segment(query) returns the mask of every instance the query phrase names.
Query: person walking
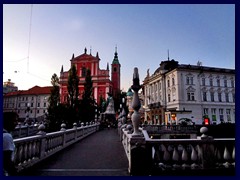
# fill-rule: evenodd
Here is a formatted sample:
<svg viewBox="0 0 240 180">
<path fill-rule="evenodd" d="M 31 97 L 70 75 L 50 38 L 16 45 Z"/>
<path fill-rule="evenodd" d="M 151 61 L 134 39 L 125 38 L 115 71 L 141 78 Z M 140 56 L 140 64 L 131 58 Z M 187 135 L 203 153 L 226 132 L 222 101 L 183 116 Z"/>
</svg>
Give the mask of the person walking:
<svg viewBox="0 0 240 180">
<path fill-rule="evenodd" d="M 3 115 L 3 168 L 4 176 L 12 176 L 16 175 L 17 171 L 14 162 L 14 155 L 15 147 L 11 133 L 15 128 L 17 124 L 18 114 L 14 112 L 4 112 Z"/>
</svg>

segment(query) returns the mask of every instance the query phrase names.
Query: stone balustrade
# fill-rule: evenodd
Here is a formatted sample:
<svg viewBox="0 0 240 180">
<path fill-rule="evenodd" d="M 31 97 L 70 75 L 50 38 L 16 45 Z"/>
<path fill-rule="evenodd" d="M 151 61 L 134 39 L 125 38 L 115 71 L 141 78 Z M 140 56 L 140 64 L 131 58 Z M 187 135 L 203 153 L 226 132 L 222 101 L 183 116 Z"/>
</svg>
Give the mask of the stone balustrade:
<svg viewBox="0 0 240 180">
<path fill-rule="evenodd" d="M 192 172 L 206 173 L 210 174 L 219 173 L 223 169 L 222 173 L 226 172 L 228 174 L 234 175 L 235 165 L 235 138 L 219 138 L 215 139 L 204 134 L 202 136 L 195 139 L 151 139 L 149 136 L 147 131 L 139 128 L 144 136 L 138 137 L 132 136 L 131 131 L 130 134 L 128 129 L 124 129 L 122 135 L 122 143 L 127 156 L 129 161 L 129 173 L 133 175 L 169 175 L 175 172 L 182 174 L 185 172 L 187 174 L 195 174 Z"/>
<path fill-rule="evenodd" d="M 85 126 L 77 127 L 76 128 L 76 123 L 73 128 L 74 129 L 65 129 L 64 125 L 61 126 L 61 130 L 57 132 L 47 133 L 47 135 L 44 131 L 44 125 L 40 125 L 39 128 L 39 133 L 36 134 L 38 135 L 22 138 L 14 139 L 15 146 L 16 148 L 15 153 L 15 157 L 14 161 L 16 165 L 19 172 L 27 168 L 32 166 L 37 163 L 43 160 L 61 150 L 78 141 L 99 130 L 99 123 L 93 123 L 95 124 L 90 124 Z"/>
<path fill-rule="evenodd" d="M 30 125 L 32 126 L 26 125 L 22 125 L 19 123 L 16 127 L 14 131 L 13 130 L 12 135 L 14 139 L 19 138 L 25 137 L 29 136 L 34 135 L 38 132 L 38 126 Z"/>
</svg>

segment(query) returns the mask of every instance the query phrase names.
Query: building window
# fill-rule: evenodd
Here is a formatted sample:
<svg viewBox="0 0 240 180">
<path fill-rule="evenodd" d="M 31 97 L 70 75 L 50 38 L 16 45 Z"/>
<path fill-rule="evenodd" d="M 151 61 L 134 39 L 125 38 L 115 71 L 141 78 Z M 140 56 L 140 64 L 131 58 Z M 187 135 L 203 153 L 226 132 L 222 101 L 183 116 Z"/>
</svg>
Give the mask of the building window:
<svg viewBox="0 0 240 180">
<path fill-rule="evenodd" d="M 46 103 L 44 103 L 44 107 L 46 107 Z"/>
<path fill-rule="evenodd" d="M 234 80 L 231 80 L 231 87 L 234 88 Z"/>
<path fill-rule="evenodd" d="M 209 81 L 211 87 L 212 85 L 213 87 L 213 79 L 211 77 Z"/>
<path fill-rule="evenodd" d="M 223 122 L 224 121 L 223 110 L 224 109 L 219 109 L 219 116 L 220 122 Z"/>
<path fill-rule="evenodd" d="M 32 97 L 32 100 L 34 100 L 34 97 Z"/>
<path fill-rule="evenodd" d="M 212 103 L 213 101 L 214 103 L 214 92 L 211 92 L 210 95 Z"/>
<path fill-rule="evenodd" d="M 33 107 L 33 103 L 31 103 L 31 107 Z"/>
<path fill-rule="evenodd" d="M 203 92 L 203 101 L 207 101 L 207 92 Z"/>
<path fill-rule="evenodd" d="M 217 86 L 220 87 L 220 79 L 217 79 Z"/>
<path fill-rule="evenodd" d="M 86 77 L 86 68 L 84 66 L 82 69 L 82 77 Z"/>
<path fill-rule="evenodd" d="M 171 97 L 169 93 L 168 95 L 168 102 L 172 101 L 171 100 Z"/>
<path fill-rule="evenodd" d="M 202 78 L 202 85 L 205 86 L 205 78 Z"/>
<path fill-rule="evenodd" d="M 225 96 L 226 102 L 229 102 L 229 94 L 227 93 L 225 93 Z"/>
<path fill-rule="evenodd" d="M 176 79 L 172 78 L 172 85 L 175 85 L 175 80 Z"/>
<path fill-rule="evenodd" d="M 228 122 L 231 122 L 231 109 L 226 109 L 227 119 Z"/>
<path fill-rule="evenodd" d="M 211 109 L 212 119 L 212 121 L 215 125 L 217 120 L 216 115 L 216 109 L 214 108 Z"/>
<path fill-rule="evenodd" d="M 167 86 L 170 87 L 170 80 L 167 80 Z"/>
<path fill-rule="evenodd" d="M 114 68 L 114 72 L 117 72 L 117 68 L 115 66 Z"/>
<path fill-rule="evenodd" d="M 232 93 L 232 99 L 234 103 L 235 101 L 235 93 Z"/>
<path fill-rule="evenodd" d="M 37 110 L 37 114 L 39 114 L 39 110 Z"/>
<path fill-rule="evenodd" d="M 187 77 L 186 79 L 187 85 L 193 85 L 193 77 Z"/>
<path fill-rule="evenodd" d="M 188 92 L 187 95 L 187 100 L 190 101 L 194 101 L 195 100 L 194 93 L 195 92 Z"/>
<path fill-rule="evenodd" d="M 227 80 L 225 78 L 224 83 L 224 87 L 227 87 Z"/>
<path fill-rule="evenodd" d="M 222 102 L 222 94 L 220 93 L 218 93 L 218 101 L 221 102 Z"/>
<path fill-rule="evenodd" d="M 204 110 L 204 115 L 208 116 L 208 108 L 207 108 L 202 109 Z"/>
<path fill-rule="evenodd" d="M 38 102 L 37 107 L 40 107 L 40 103 L 39 104 Z"/>
</svg>

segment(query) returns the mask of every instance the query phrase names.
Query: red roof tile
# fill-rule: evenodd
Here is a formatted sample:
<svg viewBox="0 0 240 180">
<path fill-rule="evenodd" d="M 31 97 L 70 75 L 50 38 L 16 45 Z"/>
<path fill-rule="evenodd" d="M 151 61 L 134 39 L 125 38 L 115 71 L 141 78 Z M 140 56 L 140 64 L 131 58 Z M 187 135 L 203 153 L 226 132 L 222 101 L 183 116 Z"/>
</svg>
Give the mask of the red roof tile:
<svg viewBox="0 0 240 180">
<path fill-rule="evenodd" d="M 5 95 L 6 96 L 24 95 L 35 95 L 46 94 L 50 94 L 51 92 L 52 86 L 48 86 L 44 87 L 35 86 L 27 90 L 21 90 L 13 92 L 10 92 Z"/>
</svg>

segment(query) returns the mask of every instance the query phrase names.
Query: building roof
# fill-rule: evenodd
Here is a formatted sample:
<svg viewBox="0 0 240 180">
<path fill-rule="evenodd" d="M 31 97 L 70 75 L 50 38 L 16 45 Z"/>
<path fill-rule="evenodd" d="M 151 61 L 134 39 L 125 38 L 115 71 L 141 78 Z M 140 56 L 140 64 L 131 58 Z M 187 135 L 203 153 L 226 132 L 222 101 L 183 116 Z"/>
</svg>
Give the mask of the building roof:
<svg viewBox="0 0 240 180">
<path fill-rule="evenodd" d="M 128 96 L 133 96 L 133 92 L 132 92 L 131 88 L 129 88 L 127 93 L 125 94 Z"/>
<path fill-rule="evenodd" d="M 166 73 L 172 70 L 178 68 L 176 69 L 189 70 L 197 70 L 201 71 L 201 73 L 205 71 L 206 72 L 216 72 L 231 73 L 235 73 L 235 69 L 230 69 L 215 67 L 211 67 L 199 65 L 182 64 L 178 64 L 178 61 L 176 61 L 172 59 L 173 60 L 161 61 L 160 67 L 157 68 L 153 74 L 154 75 L 158 73 L 162 70 L 165 70 L 164 73 Z"/>
<path fill-rule="evenodd" d="M 44 87 L 35 86 L 27 90 L 21 90 L 13 92 L 10 92 L 5 95 L 6 96 L 10 96 L 25 95 L 37 95 L 46 94 L 50 94 L 51 92 L 52 86 L 48 86 Z"/>
<path fill-rule="evenodd" d="M 100 59 L 98 53 L 98 51 L 96 55 L 97 56 L 93 56 L 90 51 L 90 54 L 87 54 L 87 50 L 85 47 L 84 52 L 84 53 L 76 57 L 74 57 L 74 53 L 71 60 L 72 61 L 99 61 Z"/>
</svg>

